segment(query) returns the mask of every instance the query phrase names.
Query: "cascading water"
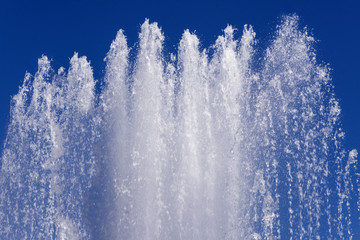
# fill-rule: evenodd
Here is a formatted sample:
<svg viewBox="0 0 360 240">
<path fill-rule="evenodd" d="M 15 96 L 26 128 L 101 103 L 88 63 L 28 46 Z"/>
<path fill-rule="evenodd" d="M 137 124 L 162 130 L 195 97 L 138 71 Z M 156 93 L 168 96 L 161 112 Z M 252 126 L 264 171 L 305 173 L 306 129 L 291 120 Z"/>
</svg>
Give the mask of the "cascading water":
<svg viewBox="0 0 360 240">
<path fill-rule="evenodd" d="M 306 31 L 298 28 L 298 16 L 286 16 L 278 27 L 274 38 L 261 60 L 255 60 L 255 33 L 251 26 L 245 26 L 240 41 L 234 39 L 234 29 L 229 25 L 212 47 L 212 54 L 207 50 L 200 51 L 198 38 L 187 30 L 183 34 L 177 55 L 171 54 L 168 62 L 163 54 L 163 35 L 156 23 L 150 24 L 148 20 L 142 25 L 136 59 L 132 60 L 123 31 L 119 31 L 106 57 L 106 72 L 100 94 L 95 94 L 95 82 L 90 65 L 86 58 L 73 55 L 67 74 L 63 67 L 55 74 L 47 57 L 39 58 L 39 69 L 35 75 L 26 74 L 24 83 L 11 102 L 11 118 L 1 160 L 0 185 L 0 239 L 281 239 L 359 239 L 360 184 L 356 149 L 346 153 L 342 144 L 344 135 L 339 123 L 340 107 L 334 95 L 328 67 L 317 63 L 313 45 L 314 40 Z"/>
</svg>

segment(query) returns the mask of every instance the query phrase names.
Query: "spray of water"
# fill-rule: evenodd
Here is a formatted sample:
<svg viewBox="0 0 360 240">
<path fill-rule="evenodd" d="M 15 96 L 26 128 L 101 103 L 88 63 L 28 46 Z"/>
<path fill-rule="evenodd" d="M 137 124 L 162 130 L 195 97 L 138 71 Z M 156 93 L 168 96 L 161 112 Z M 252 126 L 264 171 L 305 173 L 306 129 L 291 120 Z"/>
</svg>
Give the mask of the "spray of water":
<svg viewBox="0 0 360 240">
<path fill-rule="evenodd" d="M 106 57 L 106 72 L 100 94 L 95 94 L 95 82 L 90 64 L 87 59 L 76 54 L 71 58 L 69 70 L 61 68 L 55 74 L 47 57 L 39 59 L 39 68 L 34 76 L 27 74 L 18 94 L 13 97 L 11 105 L 11 118 L 1 160 L 0 185 L 0 239 L 281 239 L 355 239 L 360 237 L 356 229 L 359 223 L 360 185 L 356 149 L 347 153 L 342 144 L 344 135 L 339 123 L 340 107 L 334 95 L 328 68 L 318 63 L 313 47 L 314 39 L 306 30 L 298 27 L 298 16 L 288 16 L 283 18 L 261 60 L 255 58 L 255 33 L 251 26 L 245 26 L 239 40 L 234 38 L 235 29 L 229 25 L 211 48 L 200 51 L 198 38 L 187 30 L 183 34 L 176 55 L 171 54 L 169 62 L 163 53 L 163 34 L 157 24 L 146 20 L 141 28 L 136 60 L 129 57 L 130 50 L 122 30 L 118 32 Z"/>
</svg>

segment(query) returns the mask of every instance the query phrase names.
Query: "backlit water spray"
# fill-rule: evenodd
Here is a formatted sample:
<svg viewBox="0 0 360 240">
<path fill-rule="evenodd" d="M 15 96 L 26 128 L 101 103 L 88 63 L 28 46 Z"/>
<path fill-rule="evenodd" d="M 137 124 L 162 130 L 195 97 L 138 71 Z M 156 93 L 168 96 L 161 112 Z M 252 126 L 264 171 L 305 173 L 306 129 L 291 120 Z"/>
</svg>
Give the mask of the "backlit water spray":
<svg viewBox="0 0 360 240">
<path fill-rule="evenodd" d="M 263 239 L 359 239 L 359 176 L 356 150 L 348 151 L 342 146 L 345 133 L 341 130 L 339 102 L 335 98 L 328 67 L 317 62 L 313 37 L 298 26 L 298 16 L 284 17 L 266 51 L 262 53 L 256 50 L 255 32 L 251 26 L 245 26 L 240 39 L 234 39 L 234 28 L 228 26 L 209 49 L 200 50 L 198 37 L 186 30 L 180 41 L 177 54 L 165 55 L 163 49 L 164 36 L 158 25 L 147 20 L 141 26 L 138 49 L 129 49 L 123 30 L 119 31 L 106 57 L 106 71 L 101 89 L 97 91 L 92 69 L 86 57 L 72 56 L 68 70 L 61 68 L 56 72 L 51 68 L 49 59 L 45 56 L 38 60 L 38 71 L 33 75 L 27 74 L 18 94 L 12 98 L 10 121 L 1 159 L 0 186 L 0 239 Z"/>
</svg>

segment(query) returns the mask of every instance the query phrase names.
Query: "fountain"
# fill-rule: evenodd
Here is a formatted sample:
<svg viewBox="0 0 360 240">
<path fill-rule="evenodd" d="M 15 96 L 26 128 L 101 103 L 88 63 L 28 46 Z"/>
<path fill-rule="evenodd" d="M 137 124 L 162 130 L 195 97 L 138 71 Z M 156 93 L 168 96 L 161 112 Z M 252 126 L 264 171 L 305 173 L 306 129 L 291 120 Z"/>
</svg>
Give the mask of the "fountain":
<svg viewBox="0 0 360 240">
<path fill-rule="evenodd" d="M 235 29 L 229 25 L 211 48 L 200 50 L 198 37 L 186 30 L 178 46 L 178 53 L 165 56 L 163 49 L 164 36 L 157 24 L 146 20 L 141 27 L 138 50 L 129 49 L 123 30 L 119 31 L 106 57 L 106 72 L 97 95 L 91 66 L 86 57 L 72 56 L 68 71 L 61 67 L 56 73 L 46 55 L 39 59 L 37 72 L 33 76 L 27 73 L 18 94 L 12 98 L 10 120 L 1 160 L 0 181 L 0 239 L 264 239 L 360 239 L 359 223 L 360 185 L 356 150 L 347 151 L 343 145 L 344 133 L 341 128 L 339 104 L 334 94 L 328 66 L 318 63 L 313 45 L 314 38 L 298 26 L 298 16 L 286 16 L 279 25 L 273 39 L 259 61 L 257 55 L 255 33 L 251 26 L 245 25 L 240 40 L 234 38 Z M 131 51 L 136 51 L 136 58 L 131 58 Z"/>
</svg>

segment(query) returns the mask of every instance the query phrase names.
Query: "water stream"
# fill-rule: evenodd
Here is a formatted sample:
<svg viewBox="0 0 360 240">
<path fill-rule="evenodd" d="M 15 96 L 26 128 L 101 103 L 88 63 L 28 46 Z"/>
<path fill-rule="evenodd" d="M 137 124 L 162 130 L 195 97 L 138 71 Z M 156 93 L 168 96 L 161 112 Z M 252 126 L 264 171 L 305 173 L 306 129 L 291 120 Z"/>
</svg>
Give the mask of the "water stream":
<svg viewBox="0 0 360 240">
<path fill-rule="evenodd" d="M 1 160 L 0 183 L 0 239 L 197 239 L 359 239 L 360 182 L 356 150 L 347 151 L 343 145 L 344 133 L 341 128 L 339 104 L 335 96 L 328 66 L 317 61 L 314 46 L 314 39 L 306 30 L 299 27 L 297 15 L 283 18 L 261 59 L 257 55 L 255 32 L 251 26 L 244 25 L 240 39 L 234 39 L 234 27 L 228 26 L 210 49 L 200 49 L 198 36 L 186 30 L 180 41 L 177 54 L 164 55 L 164 35 L 158 25 L 147 20 L 141 25 L 138 49 L 129 49 L 123 30 L 118 32 L 105 59 L 106 71 L 99 94 L 94 93 L 97 87 L 89 61 L 75 53 L 71 59 L 69 69 L 60 68 L 56 73 L 46 55 L 38 60 L 38 70 L 34 75 L 26 74 L 24 82 L 11 102 L 10 121 Z M 137 53 L 135 58 L 130 57 L 132 51 Z"/>
</svg>

